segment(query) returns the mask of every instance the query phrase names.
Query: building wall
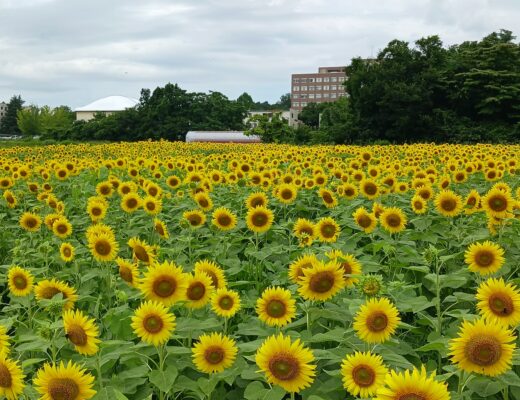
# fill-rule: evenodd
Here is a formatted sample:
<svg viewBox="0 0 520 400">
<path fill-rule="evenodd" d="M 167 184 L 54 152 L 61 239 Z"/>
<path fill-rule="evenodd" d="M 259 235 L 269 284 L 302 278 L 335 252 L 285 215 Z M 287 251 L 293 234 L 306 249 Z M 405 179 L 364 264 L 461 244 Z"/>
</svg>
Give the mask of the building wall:
<svg viewBox="0 0 520 400">
<path fill-rule="evenodd" d="M 343 67 L 320 67 L 318 73 L 293 74 L 291 81 L 291 110 L 298 112 L 311 103 L 316 103 L 333 102 L 346 95 L 345 89 L 343 84 L 346 79 L 345 71 Z"/>
<path fill-rule="evenodd" d="M 76 114 L 76 120 L 81 121 L 88 121 L 94 119 L 95 114 L 102 113 L 99 111 L 77 111 Z M 114 112 L 101 112 L 107 116 L 114 114 Z"/>
</svg>

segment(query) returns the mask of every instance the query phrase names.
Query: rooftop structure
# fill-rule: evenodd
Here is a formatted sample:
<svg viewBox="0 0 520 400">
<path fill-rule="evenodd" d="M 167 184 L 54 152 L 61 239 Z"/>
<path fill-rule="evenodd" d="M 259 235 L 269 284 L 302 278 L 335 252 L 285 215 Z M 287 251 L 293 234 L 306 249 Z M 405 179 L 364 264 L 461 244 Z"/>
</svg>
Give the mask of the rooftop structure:
<svg viewBox="0 0 520 400">
<path fill-rule="evenodd" d="M 199 142 L 222 143 L 257 143 L 261 142 L 260 137 L 256 136 L 257 135 L 246 136 L 243 131 L 189 131 L 186 136 L 186 142 Z"/>
<path fill-rule="evenodd" d="M 96 113 L 102 113 L 106 115 L 110 115 L 116 112 L 119 112 L 136 106 L 139 102 L 137 99 L 121 96 L 111 96 L 102 98 L 84 106 L 75 109 L 77 120 L 82 120 L 87 121 L 94 118 Z"/>
</svg>

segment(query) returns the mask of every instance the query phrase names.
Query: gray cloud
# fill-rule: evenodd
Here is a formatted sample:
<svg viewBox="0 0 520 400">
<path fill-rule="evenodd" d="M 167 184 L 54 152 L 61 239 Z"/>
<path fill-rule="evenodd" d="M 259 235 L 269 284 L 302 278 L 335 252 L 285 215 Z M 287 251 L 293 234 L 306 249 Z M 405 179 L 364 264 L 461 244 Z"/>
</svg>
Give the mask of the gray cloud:
<svg viewBox="0 0 520 400">
<path fill-rule="evenodd" d="M 256 99 L 273 101 L 289 90 L 290 73 L 313 71 L 322 65 L 347 64 L 352 57 L 374 55 L 392 39 L 397 38 L 411 42 L 424 36 L 438 33 L 446 44 L 479 39 L 490 32 L 503 28 L 520 33 L 520 3 L 516 0 L 331 0 L 153 0 L 147 1 L 125 0 L 0 0 L 0 100 L 19 92 L 28 103 L 79 106 L 100 97 L 116 94 L 138 97 L 141 87 L 154 88 L 167 82 L 176 82 L 185 89 L 201 91 L 218 90 L 232 98 L 247 90 Z"/>
</svg>

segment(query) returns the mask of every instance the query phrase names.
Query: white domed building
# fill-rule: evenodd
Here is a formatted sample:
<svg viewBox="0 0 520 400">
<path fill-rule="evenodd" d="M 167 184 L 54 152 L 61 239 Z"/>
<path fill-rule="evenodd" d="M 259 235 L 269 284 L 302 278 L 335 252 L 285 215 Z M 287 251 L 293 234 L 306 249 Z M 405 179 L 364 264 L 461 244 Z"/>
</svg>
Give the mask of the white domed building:
<svg viewBox="0 0 520 400">
<path fill-rule="evenodd" d="M 136 99 L 123 96 L 110 96 L 108 97 L 102 98 L 84 106 L 75 109 L 76 115 L 76 120 L 90 121 L 96 114 L 101 113 L 107 116 L 136 106 L 140 102 Z"/>
</svg>

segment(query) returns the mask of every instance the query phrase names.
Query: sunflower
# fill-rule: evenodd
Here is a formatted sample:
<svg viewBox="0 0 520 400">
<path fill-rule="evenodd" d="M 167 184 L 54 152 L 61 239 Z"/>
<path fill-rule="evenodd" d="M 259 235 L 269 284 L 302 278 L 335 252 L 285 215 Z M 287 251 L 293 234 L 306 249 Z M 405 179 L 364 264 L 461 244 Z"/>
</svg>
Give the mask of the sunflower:
<svg viewBox="0 0 520 400">
<path fill-rule="evenodd" d="M 310 268 L 303 269 L 303 276 L 298 282 L 299 286 L 298 290 L 300 294 L 304 299 L 309 300 L 325 301 L 331 298 L 340 291 L 344 287 L 343 270 L 338 262 L 331 261 L 325 264 L 325 263 L 318 261 L 313 263 L 312 267 Z"/>
<path fill-rule="evenodd" d="M 312 364 L 315 360 L 311 350 L 303 346 L 299 338 L 293 342 L 289 336 L 285 336 L 281 333 L 277 336 L 271 336 L 266 339 L 256 353 L 255 357 L 256 363 L 260 369 L 265 373 L 267 381 L 271 384 L 275 384 L 280 386 L 285 390 L 292 393 L 300 391 L 310 386 L 314 380 L 316 366 Z"/>
<path fill-rule="evenodd" d="M 284 183 L 275 188 L 275 194 L 277 198 L 281 203 L 286 204 L 292 204 L 296 199 L 298 192 L 298 188 L 294 184 L 288 183 Z"/>
<path fill-rule="evenodd" d="M 260 319 L 269 326 L 284 326 L 291 322 L 296 313 L 295 300 L 291 298 L 291 293 L 289 290 L 278 287 L 272 287 L 264 290 L 261 297 L 257 299 L 256 306 L 256 311 Z"/>
<path fill-rule="evenodd" d="M 161 199 L 149 195 L 145 197 L 142 201 L 142 206 L 145 212 L 148 214 L 153 216 L 159 214 L 162 209 L 162 203 Z"/>
<path fill-rule="evenodd" d="M 111 261 L 115 259 L 119 250 L 119 247 L 117 242 L 113 236 L 108 234 L 101 234 L 89 239 L 88 244 L 92 254 L 94 258 L 98 261 Z"/>
<path fill-rule="evenodd" d="M 119 257 L 115 260 L 118 267 L 119 277 L 120 275 L 121 279 L 131 286 L 137 287 L 139 283 L 139 272 L 137 264 L 131 262 L 123 259 Z"/>
<path fill-rule="evenodd" d="M 35 232 L 39 230 L 42 222 L 41 217 L 36 214 L 29 212 L 24 212 L 20 218 L 19 222 L 21 227 L 25 230 L 29 232 Z"/>
<path fill-rule="evenodd" d="M 374 231 L 377 225 L 377 220 L 375 216 L 367 211 L 364 207 L 360 207 L 353 213 L 353 217 L 356 224 L 366 233 L 370 233 Z"/>
<path fill-rule="evenodd" d="M 336 197 L 333 192 L 329 190 L 324 188 L 320 188 L 319 193 L 320 197 L 321 197 L 324 204 L 327 208 L 333 208 L 337 206 L 338 202 L 337 198 Z"/>
<path fill-rule="evenodd" d="M 7 357 L 7 356 L 10 352 L 10 338 L 7 333 L 7 329 L 2 325 L 0 325 L 0 357 Z"/>
<path fill-rule="evenodd" d="M 164 239 L 168 239 L 169 237 L 169 233 L 166 224 L 161 220 L 156 218 L 155 220 L 154 218 L 154 228 L 157 233 L 160 237 Z"/>
<path fill-rule="evenodd" d="M 213 207 L 213 203 L 211 199 L 207 193 L 203 192 L 198 192 L 194 197 L 195 202 L 196 202 L 201 209 L 205 211 L 209 211 Z"/>
<path fill-rule="evenodd" d="M 108 205 L 108 203 L 105 198 L 101 198 L 106 201 L 103 202 L 101 201 L 89 201 L 87 205 L 87 212 L 89 216 L 93 222 L 98 222 L 104 219 L 106 216 Z"/>
<path fill-rule="evenodd" d="M 407 220 L 406 216 L 403 211 L 399 208 L 395 207 L 386 208 L 380 217 L 379 220 L 381 224 L 384 229 L 391 233 L 397 233 L 403 231 L 406 227 Z"/>
<path fill-rule="evenodd" d="M 214 293 L 211 299 L 211 306 L 213 311 L 218 315 L 222 317 L 227 318 L 232 317 L 240 309 L 241 305 L 239 296 L 237 292 L 226 288 L 218 288 Z"/>
<path fill-rule="evenodd" d="M 360 183 L 359 187 L 360 191 L 360 193 L 368 199 L 370 200 L 375 198 L 379 196 L 379 188 L 376 182 L 370 179 L 363 179 Z"/>
<path fill-rule="evenodd" d="M 374 396 L 376 392 L 384 383 L 387 372 L 387 368 L 384 366 L 382 357 L 368 352 L 364 353 L 356 352 L 347 356 L 343 361 L 341 367 L 341 371 L 344 388 L 353 396 L 359 396 L 363 398 L 368 398 Z"/>
<path fill-rule="evenodd" d="M 223 271 L 215 262 L 208 260 L 201 260 L 196 262 L 194 268 L 194 272 L 201 272 L 206 274 L 210 277 L 212 282 L 212 286 L 216 289 L 224 288 L 227 284 L 225 276 Z"/>
<path fill-rule="evenodd" d="M 438 212 L 442 215 L 448 217 L 453 217 L 458 215 L 462 212 L 463 208 L 463 199 L 457 194 L 450 190 L 444 190 L 437 194 L 435 198 L 434 203 Z"/>
<path fill-rule="evenodd" d="M 409 370 L 399 373 L 392 371 L 386 375 L 385 382 L 385 386 L 380 387 L 377 391 L 376 397 L 373 400 L 403 400 L 407 399 L 412 400 L 450 400 L 450 394 L 447 388 L 447 384 L 439 382 L 435 380 L 435 371 L 429 377 L 425 369 L 422 365 L 420 370 L 414 368 L 410 374 Z"/>
<path fill-rule="evenodd" d="M 411 202 L 411 207 L 415 214 L 423 214 L 427 211 L 428 205 L 427 201 L 425 200 L 420 196 L 415 195 L 417 196 L 412 197 Z"/>
<path fill-rule="evenodd" d="M 142 200 L 137 193 L 133 192 L 129 192 L 122 197 L 120 207 L 127 213 L 131 213 L 135 211 L 141 207 L 142 205 Z"/>
<path fill-rule="evenodd" d="M 258 207 L 248 209 L 246 220 L 247 226 L 250 230 L 256 233 L 261 233 L 265 232 L 270 229 L 274 219 L 274 216 L 272 211 L 263 206 L 256 206 Z"/>
<path fill-rule="evenodd" d="M 304 277 L 304 269 L 308 268 L 312 268 L 312 267 L 318 260 L 315 255 L 311 254 L 304 254 L 290 264 L 289 269 L 289 279 L 294 283 L 299 284 L 300 279 Z"/>
<path fill-rule="evenodd" d="M 480 194 L 475 190 L 471 190 L 469 194 L 466 197 L 464 201 L 464 210 L 466 214 L 471 214 L 478 211 L 480 207 L 481 199 Z"/>
<path fill-rule="evenodd" d="M 500 269 L 504 263 L 504 251 L 498 244 L 488 241 L 480 243 L 472 243 L 467 249 L 465 253 L 465 262 L 473 272 L 477 272 L 481 275 L 486 275 L 494 273 Z"/>
<path fill-rule="evenodd" d="M 202 226 L 206 221 L 206 217 L 204 213 L 202 211 L 198 210 L 193 210 L 189 211 L 185 211 L 183 214 L 183 218 L 187 221 L 189 226 L 192 228 L 198 228 Z"/>
<path fill-rule="evenodd" d="M 355 317 L 353 326 L 358 336 L 367 343 L 382 343 L 388 340 L 394 332 L 400 321 L 398 310 L 395 307 L 387 298 L 373 298 L 368 300 L 359 309 Z"/>
<path fill-rule="evenodd" d="M 10 208 L 15 208 L 18 203 L 18 201 L 14 193 L 9 190 L 6 190 L 3 195 L 3 196 L 7 203 L 7 206 Z"/>
<path fill-rule="evenodd" d="M 293 233 L 296 237 L 300 238 L 306 235 L 311 238 L 313 239 L 316 235 L 316 226 L 310 220 L 303 218 L 298 218 L 298 219 L 294 225 L 293 229 Z"/>
<path fill-rule="evenodd" d="M 258 206 L 266 207 L 268 203 L 268 199 L 265 193 L 261 192 L 255 192 L 250 194 L 247 198 L 245 202 L 246 206 L 248 209 L 257 207 Z"/>
<path fill-rule="evenodd" d="M 218 207 L 213 213 L 213 217 L 212 222 L 219 230 L 224 231 L 228 231 L 233 229 L 236 225 L 237 219 L 234 213 L 232 213 L 228 208 L 222 207 Z"/>
<path fill-rule="evenodd" d="M 512 330 L 508 329 L 500 324 L 479 319 L 472 323 L 468 321 L 464 320 L 458 337 L 450 341 L 450 353 L 453 363 L 457 364 L 459 368 L 470 373 L 473 372 L 489 376 L 496 376 L 505 372 L 511 368 L 513 353 L 516 346 L 513 342 L 516 340 Z"/>
<path fill-rule="evenodd" d="M 128 240 L 127 245 L 132 249 L 133 257 L 142 262 L 148 265 L 152 264 L 155 260 L 155 256 L 153 248 L 144 241 L 136 237 L 132 237 L 132 238 Z"/>
<path fill-rule="evenodd" d="M 68 310 L 73 308 L 75 303 L 78 298 L 75 289 L 64 282 L 53 278 L 54 279 L 48 280 L 42 280 L 35 286 L 34 290 L 35 296 L 37 300 L 47 300 L 51 299 L 56 295 L 60 293 L 62 294 L 64 300 L 66 300 L 64 307 L 63 306 L 64 310 Z"/>
<path fill-rule="evenodd" d="M 344 279 L 345 287 L 350 287 L 357 283 L 360 280 L 356 277 L 362 274 L 362 268 L 360 262 L 356 259 L 354 255 L 350 254 L 346 254 L 338 250 L 333 250 L 325 255 L 332 261 L 339 263 L 342 268 L 344 272 Z"/>
<path fill-rule="evenodd" d="M 8 400 L 17 400 L 22 393 L 25 386 L 23 382 L 24 375 L 22 369 L 17 361 L 11 360 L 2 355 L 0 358 L 0 396 L 4 396 Z"/>
<path fill-rule="evenodd" d="M 21 297 L 29 295 L 33 291 L 33 286 L 34 278 L 31 272 L 18 266 L 14 266 L 9 269 L 8 276 L 8 285 L 10 291 L 13 296 Z"/>
<path fill-rule="evenodd" d="M 166 261 L 160 264 L 152 264 L 145 273 L 143 278 L 139 287 L 141 291 L 147 299 L 159 302 L 168 307 L 181 300 L 185 300 L 185 292 L 187 288 L 188 276 L 183 272 L 182 268 L 171 262 Z"/>
<path fill-rule="evenodd" d="M 347 183 L 342 186 L 343 190 L 343 196 L 349 200 L 351 200 L 357 197 L 359 192 L 357 187 L 354 185 L 350 183 Z"/>
<path fill-rule="evenodd" d="M 200 272 L 194 272 L 194 274 L 188 276 L 186 289 L 184 290 L 185 296 L 184 296 L 187 301 L 186 306 L 189 308 L 196 309 L 204 307 L 211 299 L 212 294 L 214 290 L 212 283 L 212 279 L 206 273 L 198 271 Z"/>
<path fill-rule="evenodd" d="M 335 220 L 331 217 L 324 217 L 319 220 L 316 225 L 317 235 L 320 241 L 325 242 L 336 242 L 341 230 L 340 227 Z"/>
<path fill-rule="evenodd" d="M 61 239 L 65 239 L 72 234 L 72 226 L 68 219 L 63 216 L 62 216 L 53 222 L 52 227 L 52 231 L 55 235 Z"/>
<path fill-rule="evenodd" d="M 176 326 L 174 314 L 168 312 L 168 309 L 161 303 L 153 301 L 146 301 L 141 304 L 132 317 L 131 327 L 133 328 L 135 334 L 143 341 L 157 347 L 167 342 Z"/>
<path fill-rule="evenodd" d="M 79 366 L 71 361 L 66 364 L 60 362 L 59 366 L 46 363 L 43 367 L 39 369 L 33 382 L 36 390 L 41 396 L 40 398 L 46 400 L 87 400 L 92 398 L 97 393 L 92 388 L 94 381 L 94 377 Z"/>
<path fill-rule="evenodd" d="M 220 333 L 213 333 L 209 335 L 205 334 L 201 335 L 198 342 L 192 347 L 192 354 L 193 361 L 198 370 L 204 373 L 213 373 L 220 372 L 232 366 L 235 360 L 238 350 L 235 341 L 227 336 L 225 336 Z"/>
<path fill-rule="evenodd" d="M 98 350 L 98 343 L 101 341 L 98 339 L 99 331 L 94 320 L 87 317 L 79 310 L 74 311 L 72 310 L 66 310 L 63 315 L 63 321 L 67 339 L 73 344 L 77 352 L 83 355 L 94 355 Z"/>
<path fill-rule="evenodd" d="M 60 257 L 63 261 L 68 262 L 72 261 L 74 259 L 75 251 L 73 245 L 67 242 L 65 242 L 60 245 Z"/>
<path fill-rule="evenodd" d="M 481 198 L 481 202 L 482 208 L 486 211 L 488 215 L 498 218 L 506 218 L 510 216 L 512 212 L 515 201 L 514 200 L 509 192 L 505 192 L 499 189 L 495 188 L 489 191 L 486 195 Z"/>
<path fill-rule="evenodd" d="M 517 287 L 510 283 L 506 284 L 502 278 L 498 279 L 491 278 L 480 284 L 475 298 L 478 300 L 477 307 L 484 318 L 490 322 L 499 323 L 513 328 L 520 324 L 520 291 Z"/>
</svg>

